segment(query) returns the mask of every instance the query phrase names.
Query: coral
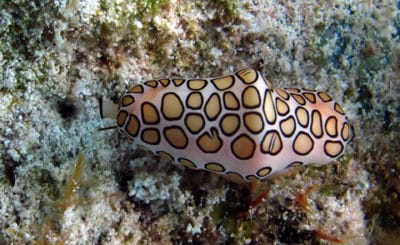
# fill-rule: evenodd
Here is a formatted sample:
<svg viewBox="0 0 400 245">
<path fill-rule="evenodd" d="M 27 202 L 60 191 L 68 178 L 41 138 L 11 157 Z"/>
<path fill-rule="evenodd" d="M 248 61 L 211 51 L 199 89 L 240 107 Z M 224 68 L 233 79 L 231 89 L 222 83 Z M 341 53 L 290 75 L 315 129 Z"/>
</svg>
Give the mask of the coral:
<svg viewBox="0 0 400 245">
<path fill-rule="evenodd" d="M 288 243 L 328 244 L 338 239 L 347 244 L 394 242 L 399 231 L 399 140 L 400 87 L 399 4 L 388 1 L 361 1 L 349 3 L 342 1 L 182 1 L 178 0 L 140 1 L 96 0 L 84 1 L 48 0 L 44 1 L 13 0 L 0 2 L 0 225 L 0 244 L 23 244 L 44 241 L 45 234 L 69 244 L 226 243 L 253 243 L 257 244 Z M 264 64 L 265 75 L 273 84 L 283 87 L 294 86 L 325 90 L 343 106 L 355 128 L 355 137 L 345 156 L 335 163 L 322 167 L 305 168 L 294 174 L 266 183 L 269 196 L 257 205 L 251 205 L 258 195 L 251 196 L 251 188 L 230 183 L 216 176 L 183 168 L 143 151 L 113 130 L 97 131 L 101 127 L 112 126 L 113 121 L 103 122 L 99 116 L 97 98 L 101 96 L 115 100 L 127 89 L 146 79 L 163 76 L 204 77 L 228 73 L 246 66 L 254 67 L 260 63 Z M 79 182 L 80 190 L 71 194 L 73 198 L 63 207 L 56 222 L 49 222 L 48 216 L 56 212 L 51 200 L 64 200 L 67 192 L 77 188 L 67 182 L 75 177 L 68 176 L 79 152 L 85 156 L 84 172 L 90 176 L 87 181 Z M 311 186 L 319 187 L 308 196 L 306 211 L 296 206 L 296 196 Z"/>
</svg>

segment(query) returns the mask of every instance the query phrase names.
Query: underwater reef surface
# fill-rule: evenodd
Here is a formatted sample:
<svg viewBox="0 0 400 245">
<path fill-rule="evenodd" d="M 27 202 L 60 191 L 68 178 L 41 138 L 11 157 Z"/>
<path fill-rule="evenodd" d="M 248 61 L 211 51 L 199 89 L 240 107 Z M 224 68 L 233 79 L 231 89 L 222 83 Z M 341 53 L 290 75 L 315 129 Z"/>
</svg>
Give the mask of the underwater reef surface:
<svg viewBox="0 0 400 245">
<path fill-rule="evenodd" d="M 346 244 L 399 244 L 400 204 L 400 139 L 400 50 L 399 43 L 400 25 L 399 4 L 394 1 L 274 1 L 226 1 L 139 0 L 135 1 L 101 0 L 80 1 L 48 0 L 42 1 L 13 0 L 0 3 L 0 244 L 180 244 L 328 244 L 340 242 Z M 97 131 L 102 127 L 112 126 L 114 121 L 100 119 L 97 99 L 102 96 L 115 100 L 127 89 L 147 79 L 163 76 L 206 77 L 227 74 L 244 66 L 257 67 L 261 65 L 266 76 L 274 85 L 311 88 L 326 91 L 343 106 L 355 129 L 355 138 L 338 161 L 322 167 L 305 167 L 295 174 L 266 182 L 255 189 L 246 185 L 234 184 L 209 173 L 185 169 L 135 146 L 115 130 Z M 257 200 L 258 195 L 266 198 Z"/>
</svg>

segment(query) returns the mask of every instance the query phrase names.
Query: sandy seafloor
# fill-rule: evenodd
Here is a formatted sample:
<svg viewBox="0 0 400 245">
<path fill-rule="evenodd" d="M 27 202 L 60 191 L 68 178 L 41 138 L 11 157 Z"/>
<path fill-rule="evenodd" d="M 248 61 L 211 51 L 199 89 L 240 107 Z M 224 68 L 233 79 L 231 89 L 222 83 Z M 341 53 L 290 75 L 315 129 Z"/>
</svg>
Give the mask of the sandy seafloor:
<svg viewBox="0 0 400 245">
<path fill-rule="evenodd" d="M 0 3 L 0 244 L 297 244 L 331 244 L 339 241 L 343 244 L 400 244 L 400 147 L 399 138 L 400 90 L 399 3 L 395 1 L 235 1 L 230 0 L 214 1 L 142 0 L 135 1 L 107 0 L 70 1 L 58 0 L 33 1 L 13 0 Z M 210 173 L 188 170 L 138 149 L 114 130 L 98 132 L 99 128 L 113 125 L 112 120 L 100 120 L 97 97 L 116 99 L 127 89 L 147 79 L 163 76 L 206 77 L 226 74 L 244 66 L 257 67 L 263 63 L 264 74 L 274 85 L 311 88 L 326 91 L 341 104 L 355 127 L 355 137 L 342 157 L 336 162 L 323 167 L 305 167 L 294 175 L 269 181 L 251 195 L 250 187 L 231 183 Z M 308 195 L 308 206 L 302 209 L 295 201 L 311 187 L 317 188 Z M 268 189 L 270 195 L 255 208 L 249 209 L 250 201 Z M 80 152 L 85 159 L 76 167 Z"/>
</svg>

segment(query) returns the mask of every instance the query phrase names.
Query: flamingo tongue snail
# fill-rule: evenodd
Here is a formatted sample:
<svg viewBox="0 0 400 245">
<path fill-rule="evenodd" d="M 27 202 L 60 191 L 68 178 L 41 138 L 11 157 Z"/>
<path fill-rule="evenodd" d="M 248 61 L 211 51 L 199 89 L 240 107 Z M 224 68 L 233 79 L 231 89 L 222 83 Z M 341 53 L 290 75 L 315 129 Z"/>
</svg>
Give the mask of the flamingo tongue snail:
<svg viewBox="0 0 400 245">
<path fill-rule="evenodd" d="M 206 170 L 220 174 L 236 182 L 246 182 L 265 178 L 274 173 L 285 171 L 294 167 L 309 164 L 326 164 L 338 158 L 344 151 L 346 144 L 351 140 L 353 133 L 351 125 L 341 107 L 326 92 L 294 88 L 276 88 L 258 71 L 247 67 L 232 74 L 220 77 L 196 79 L 174 78 L 164 78 L 147 81 L 128 90 L 116 105 L 108 101 L 101 102 L 101 115 L 116 120 L 118 130 L 140 145 L 144 146 L 156 154 L 166 156 L 172 160 L 190 168 Z"/>
</svg>

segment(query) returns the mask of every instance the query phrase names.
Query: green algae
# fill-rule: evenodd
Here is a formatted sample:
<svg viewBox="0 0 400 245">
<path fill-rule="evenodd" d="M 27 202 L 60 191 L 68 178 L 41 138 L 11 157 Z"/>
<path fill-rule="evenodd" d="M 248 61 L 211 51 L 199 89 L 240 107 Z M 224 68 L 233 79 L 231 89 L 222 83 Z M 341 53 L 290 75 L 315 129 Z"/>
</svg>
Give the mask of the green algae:
<svg viewBox="0 0 400 245">
<path fill-rule="evenodd" d="M 27 60 L 33 61 L 36 57 L 35 52 L 39 49 L 46 49 L 46 47 L 51 46 L 54 38 L 54 19 L 58 19 L 59 15 L 58 6 L 52 1 L 2 1 L 0 4 L 0 9 L 8 12 L 15 21 L 11 21 L 6 25 L 2 27 L 2 37 L 7 37 L 7 41 L 2 43 L 5 59 L 8 60 L 12 57 L 20 56 Z M 30 13 L 27 15 L 22 13 Z"/>
<path fill-rule="evenodd" d="M 154 15 L 158 13 L 163 6 L 169 2 L 168 0 L 137 0 L 139 1 L 129 2 L 132 3 L 136 6 L 136 11 L 134 15 L 130 15 L 130 12 L 125 9 L 118 10 L 120 9 L 115 9 L 116 11 L 120 11 L 121 17 L 125 18 L 127 17 L 132 18 L 132 17 L 141 19 L 147 15 L 150 14 L 150 15 Z M 105 0 L 101 0 L 100 3 L 100 9 L 103 11 L 108 11 L 116 6 L 113 1 Z"/>
<path fill-rule="evenodd" d="M 364 45 L 359 54 L 360 61 L 356 68 L 356 78 L 355 83 L 358 90 L 358 95 L 356 99 L 361 105 L 359 109 L 360 115 L 364 110 L 367 114 L 372 111 L 374 106 L 374 93 L 372 92 L 373 88 L 371 88 L 372 84 L 369 83 L 378 73 L 387 69 L 387 67 L 392 65 L 395 59 L 394 60 L 393 48 L 391 43 L 387 37 L 381 35 L 381 32 L 374 26 L 369 25 L 365 27 L 365 36 L 363 40 Z"/>
<path fill-rule="evenodd" d="M 233 0 L 221 0 L 219 1 L 207 1 L 209 5 L 210 4 L 209 8 L 214 9 L 221 9 L 221 17 L 226 19 L 227 22 L 229 22 L 233 20 L 234 18 L 238 17 L 238 10 L 239 12 L 238 4 Z"/>
<path fill-rule="evenodd" d="M 250 238 L 253 232 L 253 223 L 257 221 L 251 220 L 246 219 L 238 218 L 239 214 L 247 211 L 238 209 L 232 208 L 232 205 L 225 203 L 220 203 L 214 207 L 210 215 L 212 219 L 213 223 L 224 228 L 226 234 L 230 234 L 230 236 L 234 236 L 236 240 L 237 239 L 243 241 L 248 238 Z"/>
</svg>

